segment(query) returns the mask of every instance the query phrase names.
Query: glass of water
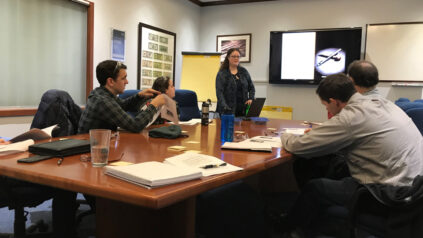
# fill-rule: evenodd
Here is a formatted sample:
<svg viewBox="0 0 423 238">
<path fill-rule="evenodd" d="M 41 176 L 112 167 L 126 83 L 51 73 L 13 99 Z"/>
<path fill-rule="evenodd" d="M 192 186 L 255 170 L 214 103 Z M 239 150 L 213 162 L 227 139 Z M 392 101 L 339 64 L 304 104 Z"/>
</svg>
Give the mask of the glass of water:
<svg viewBox="0 0 423 238">
<path fill-rule="evenodd" d="M 90 136 L 91 154 L 91 158 L 92 166 L 95 167 L 102 167 L 106 165 L 107 165 L 109 152 L 110 142 L 111 130 L 105 129 L 93 129 L 89 131 Z"/>
</svg>

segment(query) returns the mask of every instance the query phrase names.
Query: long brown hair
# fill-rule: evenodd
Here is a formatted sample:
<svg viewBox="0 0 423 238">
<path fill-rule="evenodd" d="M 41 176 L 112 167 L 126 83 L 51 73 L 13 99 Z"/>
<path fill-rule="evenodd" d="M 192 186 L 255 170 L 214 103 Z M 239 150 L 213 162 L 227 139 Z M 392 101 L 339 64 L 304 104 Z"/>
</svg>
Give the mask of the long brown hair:
<svg viewBox="0 0 423 238">
<path fill-rule="evenodd" d="M 235 51 L 238 51 L 236 52 L 240 53 L 240 50 L 237 48 L 232 48 L 228 50 L 225 58 L 223 63 L 221 65 L 219 70 L 228 69 L 229 67 L 229 58 L 231 54 Z"/>
</svg>

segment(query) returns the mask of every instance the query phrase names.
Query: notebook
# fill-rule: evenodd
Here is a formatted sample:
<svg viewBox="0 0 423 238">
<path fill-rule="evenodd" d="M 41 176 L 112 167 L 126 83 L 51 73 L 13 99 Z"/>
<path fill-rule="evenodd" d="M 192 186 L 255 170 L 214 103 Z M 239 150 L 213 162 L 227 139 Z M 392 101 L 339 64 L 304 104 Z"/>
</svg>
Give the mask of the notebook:
<svg viewBox="0 0 423 238">
<path fill-rule="evenodd" d="M 249 117 L 259 117 L 260 114 L 265 102 L 266 98 L 257 98 L 253 100 L 251 105 L 246 115 L 247 119 Z"/>
<path fill-rule="evenodd" d="M 148 188 L 153 188 L 162 186 L 200 178 L 203 176 L 200 170 L 195 168 L 179 167 L 168 164 L 155 161 L 147 162 L 124 166 L 106 166 L 106 174 L 135 184 L 141 186 Z"/>
</svg>

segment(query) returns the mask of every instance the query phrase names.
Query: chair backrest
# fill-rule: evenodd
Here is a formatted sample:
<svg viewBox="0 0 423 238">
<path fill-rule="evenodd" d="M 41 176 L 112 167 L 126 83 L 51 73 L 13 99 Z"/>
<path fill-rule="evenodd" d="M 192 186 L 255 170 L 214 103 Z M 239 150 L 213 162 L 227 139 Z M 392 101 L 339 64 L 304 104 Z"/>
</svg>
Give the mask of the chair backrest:
<svg viewBox="0 0 423 238">
<path fill-rule="evenodd" d="M 60 90 L 52 89 L 44 93 L 42 97 L 37 111 L 31 124 L 31 128 L 37 128 L 41 129 L 57 124 L 58 128 L 53 131 L 53 137 L 72 135 L 77 134 L 79 120 L 82 112 L 81 108 L 76 104 L 74 102 L 71 96 L 67 92 Z"/>
<path fill-rule="evenodd" d="M 414 108 L 423 108 L 423 103 L 421 102 L 408 102 L 404 101 L 406 102 L 396 102 L 394 103 L 404 111 L 406 112 L 408 110 Z"/>
<path fill-rule="evenodd" d="M 196 93 L 194 91 L 182 89 L 179 89 L 175 90 L 175 100 L 178 104 L 180 114 L 179 119 L 182 121 L 187 121 L 192 119 L 193 118 L 201 118 L 200 110 L 199 110 L 198 106 L 198 102 Z"/>
<path fill-rule="evenodd" d="M 141 91 L 142 90 L 134 89 L 130 89 L 126 90 L 121 94 L 118 95 L 119 98 L 124 99 L 125 99 Z M 128 111 L 128 115 L 129 114 L 133 117 L 134 117 L 138 114 L 137 113 L 136 111 Z"/>
<path fill-rule="evenodd" d="M 130 90 L 125 90 L 123 93 L 118 95 L 120 97 L 118 98 L 125 99 L 141 91 L 142 90 L 134 89 L 128 89 Z"/>
<path fill-rule="evenodd" d="M 409 109 L 406 111 L 407 115 L 411 118 L 419 130 L 422 135 L 423 135 L 423 107 L 421 108 L 413 108 Z"/>
</svg>

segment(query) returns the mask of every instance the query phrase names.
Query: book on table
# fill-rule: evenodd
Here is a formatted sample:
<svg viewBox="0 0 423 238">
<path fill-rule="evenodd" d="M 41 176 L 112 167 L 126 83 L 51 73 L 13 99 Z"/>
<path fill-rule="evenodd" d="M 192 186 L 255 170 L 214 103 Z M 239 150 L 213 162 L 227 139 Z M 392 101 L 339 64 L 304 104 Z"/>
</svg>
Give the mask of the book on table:
<svg viewBox="0 0 423 238">
<path fill-rule="evenodd" d="M 185 153 L 165 159 L 163 163 L 156 161 L 145 162 L 136 164 L 120 166 L 106 166 L 105 174 L 148 188 L 153 188 L 162 186 L 186 181 L 200 178 L 204 176 L 207 176 L 241 170 L 242 168 L 228 164 L 221 160 L 215 157 L 196 153 Z"/>
</svg>

